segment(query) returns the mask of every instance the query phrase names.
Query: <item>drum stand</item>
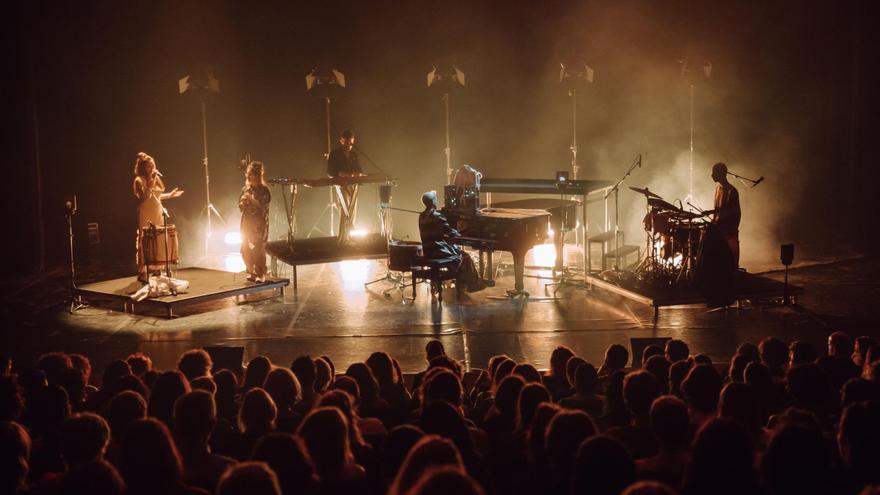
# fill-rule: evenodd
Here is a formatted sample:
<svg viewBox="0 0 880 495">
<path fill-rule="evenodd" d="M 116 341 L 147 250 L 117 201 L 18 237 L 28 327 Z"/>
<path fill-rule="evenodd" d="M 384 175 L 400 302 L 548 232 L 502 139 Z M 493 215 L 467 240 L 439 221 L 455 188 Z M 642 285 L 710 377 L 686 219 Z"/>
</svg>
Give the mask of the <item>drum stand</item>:
<svg viewBox="0 0 880 495">
<path fill-rule="evenodd" d="M 168 232 L 168 227 L 167 220 L 169 217 L 168 211 L 163 206 L 162 211 L 164 232 L 163 233 L 165 241 L 165 273 L 167 278 L 169 279 L 168 284 L 171 294 L 175 296 L 178 295 L 176 286 L 171 281 L 172 275 L 170 267 L 170 261 L 168 243 L 169 243 Z"/>
<path fill-rule="evenodd" d="M 382 292 L 385 297 L 389 297 L 390 293 L 396 289 L 403 290 L 413 285 L 413 283 L 406 284 L 406 276 L 400 272 L 394 271 L 386 266 L 386 270 L 385 275 L 377 279 L 364 283 L 365 288 L 373 284 L 380 282 L 389 282 L 393 285 Z M 380 227 L 382 235 L 386 238 L 386 245 L 390 245 L 393 235 L 393 227 L 390 203 L 381 204 L 379 213 L 380 219 Z M 389 246 L 389 254 L 388 265 L 391 265 L 391 250 Z"/>
<path fill-rule="evenodd" d="M 70 281 L 69 290 L 70 290 L 69 301 L 69 313 L 72 314 L 77 311 L 88 306 L 77 292 L 76 281 L 76 272 L 75 263 L 74 242 L 73 217 L 76 214 L 75 199 L 72 207 L 69 206 L 65 215 L 67 222 L 67 232 L 69 244 Z"/>
<path fill-rule="evenodd" d="M 387 268 L 385 275 L 377 279 L 364 283 L 365 288 L 373 284 L 380 282 L 388 282 L 393 285 L 383 291 L 383 296 L 388 297 L 393 290 L 398 289 L 402 291 L 408 287 L 412 287 L 413 283 L 406 283 L 406 276 L 398 272 L 393 271 Z"/>
</svg>

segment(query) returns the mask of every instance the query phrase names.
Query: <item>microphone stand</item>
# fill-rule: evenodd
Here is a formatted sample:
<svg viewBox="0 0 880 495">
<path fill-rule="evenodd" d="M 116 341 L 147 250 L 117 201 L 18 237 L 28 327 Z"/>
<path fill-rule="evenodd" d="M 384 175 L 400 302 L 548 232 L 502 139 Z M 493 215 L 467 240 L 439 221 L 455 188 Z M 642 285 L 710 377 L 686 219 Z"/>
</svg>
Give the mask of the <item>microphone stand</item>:
<svg viewBox="0 0 880 495">
<path fill-rule="evenodd" d="M 753 179 L 741 176 L 734 173 L 728 171 L 727 174 L 732 176 L 744 183 L 742 184 L 749 185 L 745 182 L 751 183 L 751 187 L 753 188 L 763 181 L 764 177 L 762 176 L 757 179 Z"/>
<path fill-rule="evenodd" d="M 170 291 L 175 297 L 177 294 L 177 289 L 171 279 L 172 277 L 170 267 L 169 247 L 168 244 L 169 240 L 168 233 L 168 227 L 167 220 L 170 216 L 166 208 L 162 207 L 163 225 L 163 230 L 165 249 L 165 271 Z"/>
<path fill-rule="evenodd" d="M 612 193 L 614 194 L 615 223 L 614 230 L 615 262 L 614 271 L 619 271 L 619 203 L 618 199 L 619 195 L 619 188 L 628 177 L 629 177 L 636 167 L 641 168 L 642 162 L 642 156 L 640 152 L 637 157 L 625 173 L 604 195 L 603 200 L 607 200 Z"/>
<path fill-rule="evenodd" d="M 383 169 L 376 164 L 375 161 L 370 158 L 362 149 L 357 146 L 353 144 L 353 148 L 356 150 L 368 160 L 368 162 L 383 174 L 390 177 L 390 175 L 386 173 Z"/>
</svg>

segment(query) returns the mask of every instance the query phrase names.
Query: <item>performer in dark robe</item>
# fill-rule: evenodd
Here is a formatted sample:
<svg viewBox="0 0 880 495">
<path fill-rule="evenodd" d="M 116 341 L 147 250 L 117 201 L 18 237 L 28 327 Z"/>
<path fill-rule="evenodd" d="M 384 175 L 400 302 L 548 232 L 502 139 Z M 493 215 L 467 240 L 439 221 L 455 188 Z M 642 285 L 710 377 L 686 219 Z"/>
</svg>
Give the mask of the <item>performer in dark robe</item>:
<svg viewBox="0 0 880 495">
<path fill-rule="evenodd" d="M 354 149 L 355 137 L 352 130 L 344 130 L 339 137 L 340 146 L 330 152 L 327 162 L 327 176 L 332 177 L 346 177 L 363 175 L 358 156 Z M 337 202 L 340 210 L 340 218 L 338 240 L 343 243 L 350 241 L 350 232 L 353 228 L 356 216 L 358 191 L 360 187 L 356 184 L 351 185 L 335 186 Z"/>
<path fill-rule="evenodd" d="M 730 250 L 733 257 L 734 269 L 738 268 L 739 254 L 740 249 L 738 231 L 741 218 L 741 210 L 738 191 L 727 179 L 728 170 L 726 164 L 720 162 L 713 165 L 712 174 L 713 180 L 718 183 L 716 187 L 712 222 L 724 238 Z"/>
<path fill-rule="evenodd" d="M 735 301 L 735 293 L 736 273 L 738 269 L 739 249 L 738 230 L 741 214 L 738 192 L 727 180 L 727 166 L 723 163 L 716 163 L 712 169 L 712 179 L 718 183 L 715 194 L 714 209 L 704 212 L 712 215 L 712 220 L 701 240 L 696 267 L 697 279 L 710 307 L 727 307 Z"/>
<path fill-rule="evenodd" d="M 241 237 L 241 252 L 248 274 L 247 280 L 260 283 L 265 282 L 266 270 L 266 254 L 265 247 L 268 240 L 269 220 L 269 204 L 271 200 L 271 193 L 264 180 L 264 167 L 262 162 L 254 161 L 249 164 L 246 170 L 246 182 L 240 197 L 239 206 L 241 213 L 240 231 Z"/>
<path fill-rule="evenodd" d="M 427 258 L 453 258 L 459 260 L 459 265 L 456 282 L 457 286 L 464 286 L 468 292 L 475 292 L 486 288 L 486 283 L 480 277 L 469 254 L 462 250 L 452 242 L 453 238 L 459 236 L 459 232 L 451 226 L 445 217 L 437 208 L 437 197 L 436 192 L 430 191 L 423 194 L 422 199 L 425 208 L 419 217 L 419 228 L 422 245 L 423 256 Z"/>
</svg>

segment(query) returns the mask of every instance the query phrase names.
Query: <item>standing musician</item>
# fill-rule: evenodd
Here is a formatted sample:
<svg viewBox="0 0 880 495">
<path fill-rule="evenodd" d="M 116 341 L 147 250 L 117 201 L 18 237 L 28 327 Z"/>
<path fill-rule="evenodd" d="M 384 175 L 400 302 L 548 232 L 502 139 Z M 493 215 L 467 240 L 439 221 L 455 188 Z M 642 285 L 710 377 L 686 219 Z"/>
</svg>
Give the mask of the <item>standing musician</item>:
<svg viewBox="0 0 880 495">
<path fill-rule="evenodd" d="M 464 286 L 469 293 L 485 289 L 486 284 L 476 271 L 473 260 L 470 256 L 455 245 L 451 240 L 460 235 L 458 231 L 450 225 L 445 217 L 437 208 L 437 196 L 435 191 L 428 191 L 421 196 L 425 208 L 419 217 L 419 228 L 424 258 L 454 258 L 460 261 L 456 281 L 457 286 Z"/>
<path fill-rule="evenodd" d="M 247 280 L 259 283 L 265 282 L 266 272 L 266 254 L 265 247 L 268 240 L 269 222 L 269 204 L 271 200 L 271 193 L 265 182 L 264 175 L 264 164 L 259 161 L 252 161 L 247 167 L 245 174 L 245 184 L 242 190 L 239 202 L 239 208 L 241 212 L 240 230 L 241 236 L 241 252 L 248 274 Z"/>
<path fill-rule="evenodd" d="M 138 199 L 138 226 L 136 242 L 136 258 L 138 277 L 139 282 L 147 283 L 149 276 L 143 250 L 143 235 L 145 230 L 151 226 L 160 227 L 164 225 L 163 213 L 165 213 L 162 200 L 176 198 L 182 195 L 183 191 L 176 188 L 166 194 L 162 174 L 158 171 L 154 158 L 141 151 L 137 156 L 134 168 L 135 176 L 132 187 L 133 194 Z"/>
<path fill-rule="evenodd" d="M 728 170 L 725 163 L 720 162 L 713 165 L 712 170 L 712 179 L 718 183 L 715 193 L 714 209 L 709 212 L 713 215 L 712 222 L 723 237 L 733 257 L 733 268 L 738 269 L 740 246 L 738 232 L 741 216 L 741 211 L 738 190 L 727 180 Z"/>
<path fill-rule="evenodd" d="M 354 150 L 355 136 L 352 130 L 344 130 L 339 137 L 340 146 L 331 151 L 327 160 L 327 176 L 332 177 L 351 177 L 363 175 L 357 154 Z M 348 185 L 335 186 L 337 194 L 337 199 L 340 209 L 340 218 L 338 239 L 340 243 L 346 243 L 350 241 L 350 233 L 355 221 L 357 206 L 357 199 L 359 187 L 356 183 Z"/>
</svg>

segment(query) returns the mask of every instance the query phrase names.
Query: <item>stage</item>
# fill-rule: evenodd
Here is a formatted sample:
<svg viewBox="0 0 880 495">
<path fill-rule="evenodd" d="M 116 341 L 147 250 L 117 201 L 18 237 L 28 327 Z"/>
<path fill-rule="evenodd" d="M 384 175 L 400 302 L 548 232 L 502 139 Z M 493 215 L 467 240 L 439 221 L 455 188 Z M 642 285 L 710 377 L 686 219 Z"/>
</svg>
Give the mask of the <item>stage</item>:
<svg viewBox="0 0 880 495">
<path fill-rule="evenodd" d="M 790 283 L 806 288 L 797 307 L 763 307 L 745 303 L 742 308 L 710 312 L 704 305 L 666 306 L 655 319 L 653 307 L 604 290 L 561 289 L 554 300 L 544 288 L 544 280 L 525 278 L 531 299 L 499 299 L 512 284 L 512 275 L 501 275 L 496 286 L 479 293 L 456 296 L 456 291 L 447 289 L 442 306 L 431 300 L 426 284 L 419 287 L 416 301 L 409 300 L 410 292 L 394 291 L 384 298 L 385 282 L 364 288 L 364 283 L 384 275 L 385 261 L 351 260 L 342 262 L 301 266 L 299 290 L 287 290 L 282 297 L 244 296 L 243 304 L 230 298 L 203 302 L 181 308 L 176 319 L 166 319 L 163 314 L 130 314 L 98 305 L 68 314 L 63 270 L 48 278 L 19 284 L 3 304 L 7 324 L 3 347 L 13 350 L 16 359 L 31 360 L 42 352 L 58 349 L 89 354 L 97 373 L 110 361 L 136 351 L 149 354 L 160 369 L 172 368 L 180 354 L 187 349 L 209 345 L 244 346 L 246 359 L 262 354 L 285 366 L 300 354 L 329 355 L 340 370 L 380 349 L 398 358 L 405 373 L 424 368 L 423 346 L 431 339 L 441 339 L 450 354 L 469 367 L 483 367 L 492 355 L 503 353 L 546 369 L 552 348 L 565 344 L 596 365 L 601 363 L 605 349 L 615 343 L 629 347 L 629 338 L 667 336 L 686 340 L 694 353 L 703 353 L 718 361 L 725 362 L 740 343 L 774 336 L 786 341 L 804 339 L 821 348 L 829 332 L 841 328 L 855 335 L 878 333 L 871 305 L 877 299 L 880 262 L 857 260 L 798 268 L 790 272 Z M 781 271 L 763 274 L 771 280 L 782 281 Z M 243 281 L 242 274 L 224 273 L 229 280 Z"/>
<path fill-rule="evenodd" d="M 589 276 L 588 281 L 596 288 L 622 296 L 633 301 L 654 307 L 655 318 L 659 313 L 660 308 L 681 305 L 705 304 L 706 300 L 698 287 L 691 286 L 675 287 L 653 287 L 635 283 L 614 283 L 597 276 Z M 790 301 L 796 303 L 798 297 L 804 294 L 804 288 L 793 284 L 781 282 L 765 276 L 753 274 L 744 271 L 740 271 L 736 273 L 734 299 L 737 306 L 745 301 L 763 300 L 778 298 L 786 298 Z"/>
<path fill-rule="evenodd" d="M 168 318 L 174 318 L 175 310 L 219 299 L 233 298 L 237 301 L 245 296 L 262 292 L 279 292 L 283 297 L 285 287 L 291 283 L 288 279 L 272 277 L 261 283 L 254 283 L 246 280 L 246 274 L 225 272 L 220 270 L 201 268 L 183 268 L 172 273 L 174 278 L 190 282 L 187 290 L 176 295 L 170 295 L 138 301 L 133 300 L 130 295 L 143 286 L 134 276 L 124 277 L 85 284 L 77 287 L 76 293 L 84 303 L 118 309 L 120 303 L 122 311 L 131 313 L 144 312 L 137 308 L 145 308 L 149 311 L 159 310 Z"/>
</svg>

